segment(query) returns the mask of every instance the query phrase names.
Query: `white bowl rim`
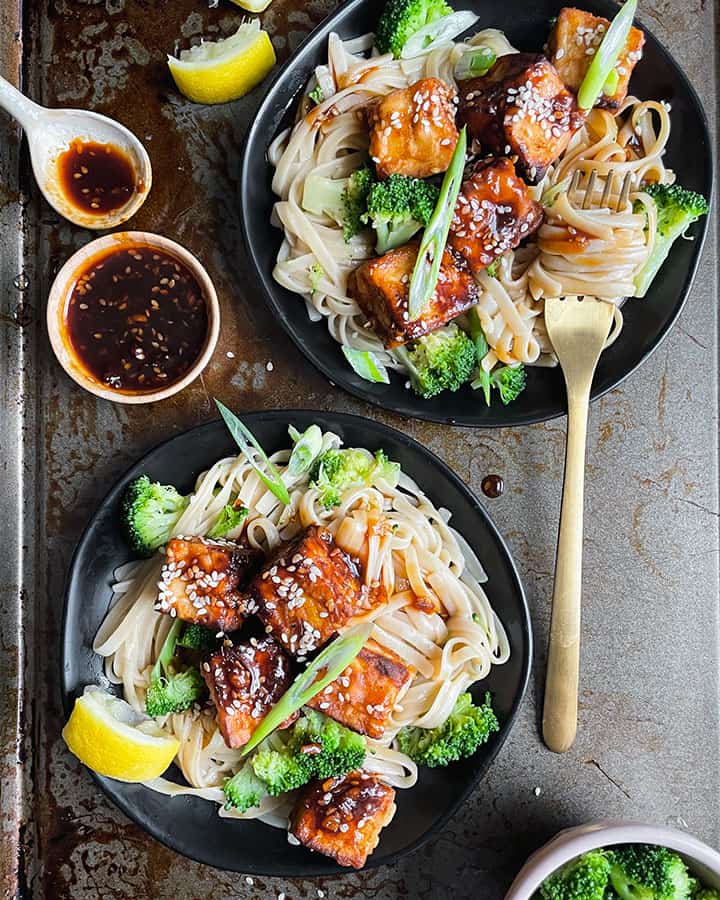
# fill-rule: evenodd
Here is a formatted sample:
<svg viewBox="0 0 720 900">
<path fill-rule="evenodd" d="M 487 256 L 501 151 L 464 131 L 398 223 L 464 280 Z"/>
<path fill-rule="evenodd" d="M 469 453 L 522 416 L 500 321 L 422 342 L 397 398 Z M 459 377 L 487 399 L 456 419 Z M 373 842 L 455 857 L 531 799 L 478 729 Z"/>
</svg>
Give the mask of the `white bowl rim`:
<svg viewBox="0 0 720 900">
<path fill-rule="evenodd" d="M 631 843 L 640 843 L 664 846 L 675 851 L 710 870 L 720 878 L 720 853 L 694 836 L 677 829 L 636 820 L 621 820 L 606 819 L 592 821 L 583 825 L 571 827 L 562 831 L 531 855 L 514 880 L 505 896 L 505 900 L 530 900 L 546 878 L 566 863 L 588 851 L 602 847 Z"/>
<path fill-rule="evenodd" d="M 199 376 L 207 365 L 215 349 L 219 337 L 220 321 L 220 309 L 216 291 L 211 278 L 202 264 L 191 252 L 173 240 L 158 234 L 142 231 L 117 231 L 92 240 L 74 253 L 65 263 L 55 277 L 48 296 L 46 318 L 51 346 L 58 361 L 68 376 L 87 391 L 103 399 L 125 404 L 146 404 L 169 398 L 187 386 Z M 73 279 L 82 263 L 117 243 L 124 244 L 142 244 L 162 250 L 184 263 L 197 279 L 207 307 L 208 324 L 206 340 L 200 353 L 195 362 L 181 379 L 166 387 L 145 393 L 127 394 L 106 387 L 88 377 L 78 366 L 72 365 L 72 355 L 59 327 L 59 315 Z"/>
</svg>

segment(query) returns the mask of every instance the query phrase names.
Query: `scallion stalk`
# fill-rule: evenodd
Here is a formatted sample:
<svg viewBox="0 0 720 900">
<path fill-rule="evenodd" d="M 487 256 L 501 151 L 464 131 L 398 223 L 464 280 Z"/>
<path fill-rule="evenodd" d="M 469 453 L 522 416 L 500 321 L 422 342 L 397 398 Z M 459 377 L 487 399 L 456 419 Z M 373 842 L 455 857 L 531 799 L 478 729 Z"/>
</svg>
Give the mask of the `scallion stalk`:
<svg viewBox="0 0 720 900">
<path fill-rule="evenodd" d="M 492 48 L 484 46 L 479 46 L 465 51 L 458 61 L 455 67 L 455 78 L 458 80 L 463 80 L 484 75 L 493 66 L 497 59 L 495 51 Z"/>
<path fill-rule="evenodd" d="M 413 321 L 419 317 L 427 305 L 436 287 L 443 254 L 463 176 L 467 145 L 466 126 L 460 132 L 454 152 L 443 180 L 437 205 L 424 231 L 409 286 L 408 309 L 409 320 Z"/>
<path fill-rule="evenodd" d="M 245 756 L 259 744 L 285 720 L 308 702 L 341 674 L 363 648 L 373 629 L 372 622 L 355 626 L 331 642 L 308 666 L 295 680 L 291 686 L 260 723 L 250 739 L 241 749 L 241 755 Z"/>
<path fill-rule="evenodd" d="M 314 460 L 322 450 L 322 442 L 323 438 L 322 431 L 317 425 L 313 424 L 301 435 L 297 438 L 287 465 L 287 474 L 293 478 L 301 475 L 309 470 Z"/>
<path fill-rule="evenodd" d="M 233 438 L 248 462 L 268 489 L 285 505 L 290 504 L 290 497 L 286 487 L 279 473 L 251 432 L 226 406 L 216 399 L 215 402 L 220 413 Z M 252 452 L 253 448 L 264 464 L 267 471 L 263 470 L 257 463 Z"/>
<path fill-rule="evenodd" d="M 594 106 L 614 68 L 616 63 L 626 44 L 637 7 L 637 0 L 628 0 L 616 15 L 595 54 L 578 91 L 578 105 L 583 110 L 590 110 Z"/>
<path fill-rule="evenodd" d="M 353 369 L 361 378 L 371 382 L 388 384 L 390 380 L 387 370 L 383 364 L 381 364 L 372 351 L 362 351 L 343 345 L 341 350 Z"/>
</svg>

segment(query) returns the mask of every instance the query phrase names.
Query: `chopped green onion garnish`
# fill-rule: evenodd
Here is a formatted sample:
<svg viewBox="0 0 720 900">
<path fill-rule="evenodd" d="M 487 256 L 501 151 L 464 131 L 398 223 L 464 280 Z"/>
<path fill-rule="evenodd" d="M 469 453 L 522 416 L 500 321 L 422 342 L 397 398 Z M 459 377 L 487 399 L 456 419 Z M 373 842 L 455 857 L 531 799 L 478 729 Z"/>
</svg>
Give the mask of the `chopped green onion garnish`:
<svg viewBox="0 0 720 900">
<path fill-rule="evenodd" d="M 241 750 L 241 755 L 245 756 L 292 714 L 306 704 L 329 684 L 337 678 L 359 653 L 367 641 L 373 629 L 372 622 L 355 626 L 334 640 L 312 661 L 270 711 Z"/>
<path fill-rule="evenodd" d="M 362 378 L 371 382 L 389 384 L 390 379 L 387 370 L 383 364 L 377 359 L 372 351 L 362 351 L 343 345 L 342 350 L 347 360 L 355 372 Z"/>
<path fill-rule="evenodd" d="M 222 417 L 231 434 L 244 456 L 266 486 L 280 501 L 286 505 L 290 503 L 290 498 L 287 488 L 283 482 L 279 473 L 248 428 L 226 406 L 216 399 L 215 402 Z M 263 470 L 256 462 L 252 451 L 253 447 L 268 471 Z"/>
<path fill-rule="evenodd" d="M 408 309 L 409 320 L 413 321 L 420 316 L 428 303 L 436 286 L 446 243 L 458 194 L 460 190 L 464 170 L 467 144 L 466 126 L 460 132 L 454 152 L 443 180 L 438 201 L 434 212 L 423 233 L 409 288 Z"/>
<path fill-rule="evenodd" d="M 308 94 L 308 96 L 315 104 L 319 104 L 323 102 L 324 98 L 324 94 L 322 89 L 318 83 Z"/>
<path fill-rule="evenodd" d="M 481 46 L 466 51 L 460 58 L 455 67 L 455 78 L 458 80 L 463 80 L 484 75 L 493 66 L 496 61 L 496 52 L 490 47 Z"/>
<path fill-rule="evenodd" d="M 179 619 L 175 619 L 167 635 L 151 673 L 151 681 L 155 681 L 168 671 L 169 664 L 174 655 L 176 643 L 184 626 L 184 622 Z"/>
<path fill-rule="evenodd" d="M 612 68 L 603 86 L 602 93 L 609 97 L 610 97 L 616 93 L 619 83 L 620 77 L 616 68 Z"/>
<path fill-rule="evenodd" d="M 603 90 L 607 80 L 626 44 L 637 7 L 637 0 L 628 0 L 615 17 L 596 52 L 578 91 L 578 105 L 583 110 L 588 110 L 592 108 Z"/>
<path fill-rule="evenodd" d="M 474 389 L 481 388 L 487 405 L 491 406 L 491 384 L 490 373 L 485 370 L 481 365 L 482 361 L 489 352 L 489 346 L 481 324 L 480 317 L 476 307 L 472 307 L 469 313 L 470 323 L 470 335 L 475 345 L 478 364 L 478 374 L 472 383 Z"/>
<path fill-rule="evenodd" d="M 415 31 L 402 47 L 401 58 L 406 59 L 415 57 L 452 41 L 460 34 L 473 26 L 480 18 L 475 14 L 466 10 L 451 13 L 435 20 Z"/>
<path fill-rule="evenodd" d="M 292 477 L 297 477 L 310 469 L 311 465 L 322 449 L 322 430 L 313 423 L 303 434 L 297 438 L 286 469 L 287 474 Z"/>
</svg>

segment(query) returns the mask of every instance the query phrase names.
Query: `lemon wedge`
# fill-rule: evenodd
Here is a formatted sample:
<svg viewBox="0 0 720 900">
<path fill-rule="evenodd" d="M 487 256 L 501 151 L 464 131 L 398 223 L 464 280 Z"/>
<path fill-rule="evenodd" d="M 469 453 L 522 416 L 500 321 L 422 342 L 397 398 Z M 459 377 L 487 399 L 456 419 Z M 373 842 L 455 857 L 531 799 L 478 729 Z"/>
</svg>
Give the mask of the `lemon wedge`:
<svg viewBox="0 0 720 900">
<path fill-rule="evenodd" d="M 272 0 L 231 0 L 234 4 L 247 11 L 254 13 L 261 13 L 269 6 Z"/>
<path fill-rule="evenodd" d="M 241 25 L 235 34 L 216 42 L 206 42 L 181 52 L 180 57 L 168 56 L 168 64 L 179 91 L 191 101 L 206 104 L 223 103 L 241 97 L 263 80 L 276 62 L 276 55 L 268 34 L 260 28 L 258 19 Z"/>
<path fill-rule="evenodd" d="M 161 730 L 154 720 L 136 711 L 125 701 L 95 686 L 89 686 L 75 704 L 62 736 L 71 752 L 96 773 L 127 782 L 142 782 L 158 777 L 168 768 L 179 748 L 179 742 Z"/>
</svg>

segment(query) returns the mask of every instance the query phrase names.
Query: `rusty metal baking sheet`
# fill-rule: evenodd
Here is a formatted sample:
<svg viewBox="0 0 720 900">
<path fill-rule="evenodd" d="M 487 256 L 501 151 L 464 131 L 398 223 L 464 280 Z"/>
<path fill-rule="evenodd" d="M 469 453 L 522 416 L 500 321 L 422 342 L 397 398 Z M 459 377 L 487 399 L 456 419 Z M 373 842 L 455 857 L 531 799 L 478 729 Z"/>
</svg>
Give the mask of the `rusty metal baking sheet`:
<svg viewBox="0 0 720 900">
<path fill-rule="evenodd" d="M 543 670 L 564 449 L 564 420 L 516 430 L 468 431 L 399 420 L 334 391 L 281 334 L 248 276 L 235 203 L 239 148 L 261 93 L 222 107 L 195 107 L 179 98 L 166 72 L 165 53 L 201 34 L 212 39 L 234 31 L 243 13 L 225 0 L 212 9 L 205 0 L 34 0 L 21 12 L 15 0 L 0 5 L 0 70 L 43 104 L 85 106 L 117 117 L 140 136 L 151 155 L 155 172 L 152 194 L 131 226 L 161 232 L 183 243 L 203 260 L 218 287 L 224 319 L 220 345 L 203 378 L 170 400 L 148 408 L 113 405 L 81 392 L 60 370 L 51 353 L 44 324 L 44 304 L 53 272 L 92 236 L 65 223 L 39 198 L 16 127 L 0 114 L 0 446 L 2 462 L 0 568 L 0 785 L 3 896 L 54 900 L 102 898 L 316 898 L 500 898 L 527 854 L 562 827 L 600 816 L 637 817 L 682 826 L 717 846 L 720 841 L 720 788 L 718 704 L 718 523 L 717 315 L 715 234 L 709 236 L 699 277 L 682 317 L 664 344 L 638 373 L 593 406 L 590 423 L 586 507 L 584 647 L 579 736 L 570 754 L 548 754 L 539 740 L 537 713 L 541 678 L 531 690 L 516 728 L 485 781 L 440 837 L 395 866 L 339 878 L 294 881 L 229 875 L 183 859 L 156 843 L 111 806 L 63 745 L 57 661 L 63 585 L 72 549 L 99 498 L 122 470 L 149 447 L 186 427 L 214 417 L 209 397 L 216 395 L 238 409 L 299 405 L 369 414 L 407 431 L 443 457 L 477 491 L 485 473 L 502 473 L 507 492 L 487 506 L 512 547 L 528 590 L 537 636 L 536 674 Z M 685 68 L 712 118 L 715 108 L 713 6 L 703 0 L 644 0 L 641 16 Z M 330 9 L 328 0 L 275 0 L 262 19 L 282 59 Z"/>
</svg>

